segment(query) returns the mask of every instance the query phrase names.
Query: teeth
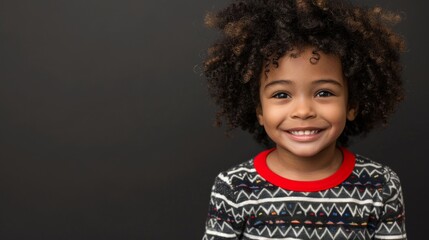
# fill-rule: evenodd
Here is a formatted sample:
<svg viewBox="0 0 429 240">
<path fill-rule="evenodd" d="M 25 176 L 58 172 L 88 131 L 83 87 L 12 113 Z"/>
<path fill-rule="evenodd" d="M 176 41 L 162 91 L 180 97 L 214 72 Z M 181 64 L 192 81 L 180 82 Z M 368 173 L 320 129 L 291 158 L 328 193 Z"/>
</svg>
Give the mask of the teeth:
<svg viewBox="0 0 429 240">
<path fill-rule="evenodd" d="M 318 133 L 319 130 L 304 130 L 306 131 L 301 130 L 299 131 L 290 131 L 293 135 L 304 136 L 308 135 L 312 135 Z"/>
</svg>

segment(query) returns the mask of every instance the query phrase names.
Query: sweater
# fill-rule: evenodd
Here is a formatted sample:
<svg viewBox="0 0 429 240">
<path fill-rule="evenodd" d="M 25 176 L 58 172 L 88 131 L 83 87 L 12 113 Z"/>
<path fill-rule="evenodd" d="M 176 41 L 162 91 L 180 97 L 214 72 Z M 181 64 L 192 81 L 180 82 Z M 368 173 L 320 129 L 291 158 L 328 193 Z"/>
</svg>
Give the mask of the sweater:
<svg viewBox="0 0 429 240">
<path fill-rule="evenodd" d="M 235 239 L 289 239 L 310 239 L 314 240 L 349 239 L 357 240 L 370 239 L 406 239 L 404 216 L 404 205 L 400 181 L 396 173 L 388 167 L 342 148 L 343 161 L 339 169 L 334 174 L 327 178 L 315 181 L 297 181 L 286 179 L 276 174 L 269 169 L 266 163 L 266 158 L 273 149 L 261 152 L 255 157 L 226 171 L 222 172 L 216 177 L 211 194 L 205 232 L 202 240 Z"/>
</svg>

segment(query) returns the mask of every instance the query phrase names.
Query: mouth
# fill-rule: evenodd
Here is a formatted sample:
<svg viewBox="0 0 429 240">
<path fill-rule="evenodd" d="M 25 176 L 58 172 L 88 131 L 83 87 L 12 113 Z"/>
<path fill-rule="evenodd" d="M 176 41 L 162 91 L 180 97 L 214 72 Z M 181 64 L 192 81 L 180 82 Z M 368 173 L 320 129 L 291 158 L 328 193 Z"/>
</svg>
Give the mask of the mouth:
<svg viewBox="0 0 429 240">
<path fill-rule="evenodd" d="M 286 131 L 289 133 L 296 136 L 305 136 L 314 135 L 320 132 L 321 130 L 317 129 L 319 130 L 292 130 Z"/>
</svg>

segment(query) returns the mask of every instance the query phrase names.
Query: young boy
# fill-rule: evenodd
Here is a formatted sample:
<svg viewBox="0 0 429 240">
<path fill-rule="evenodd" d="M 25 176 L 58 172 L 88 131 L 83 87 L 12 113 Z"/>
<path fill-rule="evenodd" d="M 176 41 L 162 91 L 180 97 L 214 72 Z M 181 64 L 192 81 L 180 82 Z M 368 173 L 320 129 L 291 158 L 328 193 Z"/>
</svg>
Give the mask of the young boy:
<svg viewBox="0 0 429 240">
<path fill-rule="evenodd" d="M 208 79 L 210 92 L 219 106 L 218 123 L 225 121 L 230 129 L 239 127 L 252 133 L 259 142 L 274 147 L 260 153 L 250 160 L 219 174 L 216 179 L 212 191 L 204 239 L 406 239 L 403 200 L 400 182 L 396 174 L 388 167 L 351 152 L 345 148 L 350 137 L 368 132 L 380 123 L 384 123 L 403 98 L 403 89 L 400 77 L 401 73 L 400 54 L 404 47 L 403 39 L 393 32 L 388 25 L 399 20 L 398 16 L 378 8 L 367 9 L 351 5 L 343 1 L 305 0 L 239 0 L 215 14 L 209 14 L 206 19 L 207 25 L 221 30 L 223 36 L 209 51 L 209 55 L 205 62 L 205 74 Z"/>
</svg>

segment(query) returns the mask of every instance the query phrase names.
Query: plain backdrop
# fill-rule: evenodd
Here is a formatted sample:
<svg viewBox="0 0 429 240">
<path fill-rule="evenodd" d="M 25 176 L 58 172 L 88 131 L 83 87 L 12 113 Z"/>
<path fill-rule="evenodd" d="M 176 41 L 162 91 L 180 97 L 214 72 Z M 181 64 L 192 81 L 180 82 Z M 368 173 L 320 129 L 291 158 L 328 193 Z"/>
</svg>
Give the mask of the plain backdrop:
<svg viewBox="0 0 429 240">
<path fill-rule="evenodd" d="M 23 239 L 200 239 L 203 233 L 211 186 L 217 173 L 250 158 L 262 149 L 245 133 L 235 131 L 232 138 L 225 137 L 224 129 L 212 127 L 216 108 L 208 96 L 204 79 L 201 75 L 201 63 L 211 42 L 215 39 L 217 33 L 202 26 L 206 12 L 222 8 L 228 1 L 104 0 L 0 0 L 0 240 Z M 405 68 L 403 76 L 407 90 L 407 98 L 392 119 L 388 128 L 376 131 L 364 139 L 357 139 L 350 149 L 392 167 L 401 177 L 406 204 L 408 234 L 410 239 L 425 239 L 426 223 L 422 217 L 428 217 L 427 150 L 429 131 L 428 91 L 429 87 L 428 44 L 428 1 L 369 0 L 358 2 L 372 6 L 376 4 L 404 14 L 405 20 L 394 28 L 407 39 L 408 51 L 403 57 Z"/>
</svg>

